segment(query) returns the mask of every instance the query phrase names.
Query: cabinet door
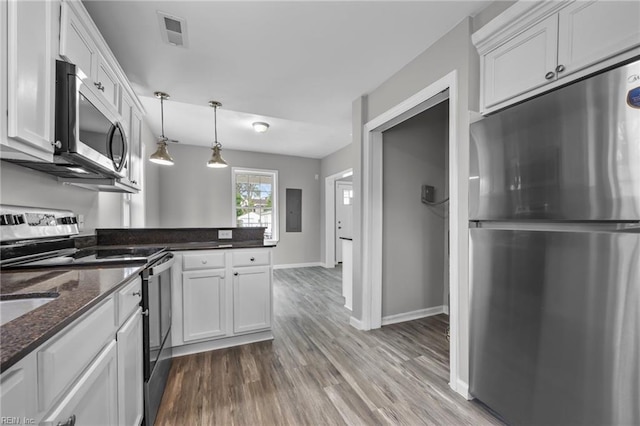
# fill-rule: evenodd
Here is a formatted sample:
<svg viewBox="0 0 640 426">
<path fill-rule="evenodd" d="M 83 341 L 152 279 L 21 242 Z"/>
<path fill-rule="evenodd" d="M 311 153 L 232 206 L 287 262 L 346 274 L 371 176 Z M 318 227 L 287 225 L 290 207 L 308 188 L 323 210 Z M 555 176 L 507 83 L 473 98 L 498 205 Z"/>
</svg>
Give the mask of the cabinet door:
<svg viewBox="0 0 640 426">
<path fill-rule="evenodd" d="M 37 411 L 35 398 L 36 392 L 36 365 L 34 355 L 30 354 L 2 374 L 0 381 L 0 407 L 2 411 L 2 419 L 7 419 L 18 418 L 21 422 L 12 424 L 22 424 L 24 418 L 31 418 L 35 419 Z M 9 424 L 9 421 L 4 421 L 3 424 Z"/>
<path fill-rule="evenodd" d="M 631 48 L 640 45 L 640 2 L 636 1 L 620 2 L 610 2 L 602 1 L 575 2 L 564 8 L 559 13 L 559 38 L 558 65 L 564 67 L 564 71 L 558 75 L 562 76 L 577 71 L 595 63 L 606 59 Z"/>
<path fill-rule="evenodd" d="M 99 91 L 114 109 L 114 111 L 118 111 L 119 97 L 119 84 L 114 72 L 105 60 L 100 55 L 97 70 L 97 74 L 95 84 Z"/>
<path fill-rule="evenodd" d="M 96 70 L 98 59 L 98 55 L 97 48 L 83 24 L 67 2 L 63 2 L 61 6 L 61 15 L 60 42 L 59 53 L 61 57 L 74 64 L 80 72 L 77 73 L 87 85 L 92 85 L 97 74 Z"/>
<path fill-rule="evenodd" d="M 529 91 L 545 84 L 550 80 L 555 80 L 556 56 L 557 49 L 558 19 L 557 15 L 553 15 L 530 28 L 483 56 L 482 60 L 483 72 L 482 92 L 483 96 L 483 104 L 485 108 L 492 106 Z"/>
<path fill-rule="evenodd" d="M 271 325 L 271 314 L 272 310 L 271 295 L 271 268 L 267 266 L 261 267 L 234 268 L 233 276 L 233 298 L 234 310 L 233 314 L 234 324 L 234 333 L 241 333 L 269 328 Z"/>
<path fill-rule="evenodd" d="M 44 1 L 27 1 L 9 0 L 8 5 L 7 39 L 8 55 L 7 93 L 8 97 L 7 114 L 7 136 L 19 142 L 2 141 L 13 149 L 45 161 L 52 161 L 53 147 L 51 143 L 54 137 L 54 65 L 53 44 L 54 2 Z"/>
<path fill-rule="evenodd" d="M 184 272 L 182 281 L 183 291 L 183 341 L 187 342 L 227 335 L 225 308 L 225 276 L 224 269 L 216 270 L 192 271 Z"/>
<path fill-rule="evenodd" d="M 116 337 L 117 343 L 118 375 L 118 424 L 124 426 L 136 426 L 141 423 L 143 414 L 143 365 L 142 318 L 140 307 L 118 331 Z"/>
<path fill-rule="evenodd" d="M 76 425 L 113 425 L 118 424 L 117 389 L 117 359 L 116 342 L 112 340 L 99 355 L 61 401 L 44 420 L 42 424 L 51 425 L 64 424 L 74 417 Z"/>
</svg>

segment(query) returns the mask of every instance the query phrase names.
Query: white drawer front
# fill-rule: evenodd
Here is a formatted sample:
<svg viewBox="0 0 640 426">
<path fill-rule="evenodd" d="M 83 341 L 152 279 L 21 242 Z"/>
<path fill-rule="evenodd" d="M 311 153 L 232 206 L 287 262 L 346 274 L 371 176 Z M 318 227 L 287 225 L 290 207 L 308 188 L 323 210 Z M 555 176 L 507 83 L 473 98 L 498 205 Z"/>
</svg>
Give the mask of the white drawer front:
<svg viewBox="0 0 640 426">
<path fill-rule="evenodd" d="M 107 341 L 112 338 L 115 333 L 115 303 L 112 297 L 59 333 L 59 337 L 38 351 L 37 358 L 38 367 L 39 409 L 46 410 L 66 387 L 72 383 L 104 346 Z"/>
<path fill-rule="evenodd" d="M 132 312 L 140 305 L 141 297 L 141 278 L 136 278 L 135 280 L 124 287 L 117 293 L 118 309 L 118 325 L 122 325 Z"/>
<path fill-rule="evenodd" d="M 183 255 L 183 270 L 192 270 L 205 269 L 224 268 L 225 266 L 225 255 L 223 251 L 213 252 L 209 251 L 207 252 L 196 252 Z"/>
<path fill-rule="evenodd" d="M 232 252 L 232 262 L 234 267 L 243 266 L 247 266 L 270 265 L 270 252 L 265 250 L 261 251 L 251 251 L 237 250 Z"/>
</svg>

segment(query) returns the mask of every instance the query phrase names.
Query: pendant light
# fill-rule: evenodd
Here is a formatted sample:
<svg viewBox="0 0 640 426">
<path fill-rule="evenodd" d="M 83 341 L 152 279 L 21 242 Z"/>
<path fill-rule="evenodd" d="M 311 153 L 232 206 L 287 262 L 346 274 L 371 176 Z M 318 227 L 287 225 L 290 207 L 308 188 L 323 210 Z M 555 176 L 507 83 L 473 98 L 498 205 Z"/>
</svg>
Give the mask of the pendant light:
<svg viewBox="0 0 640 426">
<path fill-rule="evenodd" d="M 225 160 L 221 157 L 221 153 L 220 153 L 222 145 L 218 142 L 217 137 L 217 108 L 223 105 L 219 102 L 215 101 L 210 101 L 208 105 L 214 109 L 214 144 L 212 148 L 213 153 L 211 159 L 207 162 L 207 167 L 216 168 L 224 168 L 228 166 Z"/>
<path fill-rule="evenodd" d="M 164 134 L 164 125 L 163 102 L 164 100 L 169 98 L 169 95 L 163 92 L 154 92 L 154 96 L 160 100 L 161 104 L 161 129 L 162 133 L 158 140 L 158 147 L 156 151 L 149 158 L 151 162 L 162 165 L 173 165 L 175 160 L 171 157 L 168 152 L 167 143 L 169 140 Z M 178 142 L 175 140 L 170 140 L 173 142 Z"/>
</svg>

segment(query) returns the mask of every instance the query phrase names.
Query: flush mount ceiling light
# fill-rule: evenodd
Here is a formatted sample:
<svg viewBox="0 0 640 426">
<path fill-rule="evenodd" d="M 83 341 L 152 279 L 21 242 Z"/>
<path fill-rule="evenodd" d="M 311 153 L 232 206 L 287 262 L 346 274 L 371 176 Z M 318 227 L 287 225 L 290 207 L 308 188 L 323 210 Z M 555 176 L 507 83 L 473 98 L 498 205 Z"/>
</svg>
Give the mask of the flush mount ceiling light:
<svg viewBox="0 0 640 426">
<path fill-rule="evenodd" d="M 173 165 L 174 161 L 172 157 L 168 154 L 167 141 L 175 142 L 179 142 L 176 140 L 168 139 L 164 134 L 164 124 L 163 101 L 169 98 L 169 95 L 163 92 L 154 92 L 154 96 L 160 100 L 161 104 L 161 135 L 158 139 L 158 147 L 156 151 L 149 158 L 151 162 L 162 165 Z"/>
<path fill-rule="evenodd" d="M 228 166 L 225 160 L 221 157 L 221 153 L 220 153 L 222 145 L 218 142 L 217 137 L 217 108 L 223 105 L 217 101 L 210 101 L 208 105 L 214 109 L 214 144 L 212 148 L 213 151 L 211 159 L 207 162 L 207 167 L 216 168 L 224 168 Z"/>
<path fill-rule="evenodd" d="M 252 122 L 253 129 L 258 133 L 262 133 L 266 132 L 269 128 L 269 124 L 265 122 L 254 122 L 253 124 Z"/>
</svg>

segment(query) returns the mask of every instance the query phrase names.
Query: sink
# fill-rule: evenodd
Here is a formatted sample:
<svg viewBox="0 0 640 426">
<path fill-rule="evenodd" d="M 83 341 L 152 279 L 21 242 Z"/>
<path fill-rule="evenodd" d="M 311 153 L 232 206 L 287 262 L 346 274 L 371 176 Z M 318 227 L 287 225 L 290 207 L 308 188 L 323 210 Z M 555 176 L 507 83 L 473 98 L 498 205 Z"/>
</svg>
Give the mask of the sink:
<svg viewBox="0 0 640 426">
<path fill-rule="evenodd" d="M 48 303 L 56 298 L 57 296 L 52 297 L 35 297 L 16 299 L 0 300 L 0 325 L 3 325 L 35 309 Z"/>
</svg>

